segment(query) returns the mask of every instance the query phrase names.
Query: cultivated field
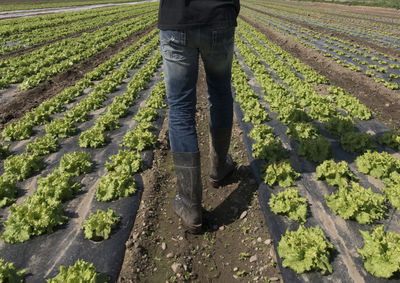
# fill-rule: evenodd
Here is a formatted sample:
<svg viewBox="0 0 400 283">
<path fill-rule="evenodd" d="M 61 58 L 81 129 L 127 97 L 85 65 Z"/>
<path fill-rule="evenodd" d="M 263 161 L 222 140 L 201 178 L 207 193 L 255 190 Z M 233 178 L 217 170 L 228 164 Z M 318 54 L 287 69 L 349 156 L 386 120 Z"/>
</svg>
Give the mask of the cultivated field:
<svg viewBox="0 0 400 283">
<path fill-rule="evenodd" d="M 242 0 L 235 40 L 235 53 L 232 71 L 232 83 L 235 102 L 235 118 L 230 151 L 238 168 L 220 189 L 211 189 L 208 184 L 208 107 L 204 69 L 200 66 L 198 85 L 197 128 L 201 153 L 203 182 L 204 232 L 199 235 L 186 234 L 172 210 L 175 182 L 166 123 L 168 116 L 157 25 L 158 2 L 153 2 L 2 19 L 0 25 L 0 282 L 67 282 L 74 276 L 106 282 L 179 282 L 183 281 L 214 282 L 244 281 L 267 282 L 400 282 L 400 31 L 400 16 L 395 9 L 359 7 L 293 1 Z"/>
</svg>

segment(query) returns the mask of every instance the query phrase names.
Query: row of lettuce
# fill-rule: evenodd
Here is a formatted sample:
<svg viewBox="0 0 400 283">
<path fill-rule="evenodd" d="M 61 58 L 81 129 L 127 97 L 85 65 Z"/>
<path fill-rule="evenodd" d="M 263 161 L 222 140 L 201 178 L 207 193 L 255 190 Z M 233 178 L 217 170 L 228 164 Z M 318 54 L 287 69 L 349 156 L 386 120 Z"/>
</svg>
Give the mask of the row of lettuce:
<svg viewBox="0 0 400 283">
<path fill-rule="evenodd" d="M 400 81 L 400 66 L 396 58 L 382 52 L 375 51 L 370 48 L 361 46 L 357 43 L 352 42 L 348 40 L 344 40 L 328 34 L 312 30 L 275 17 L 268 16 L 263 13 L 249 9 L 243 9 L 243 14 L 259 22 L 264 25 L 267 25 L 280 32 L 292 38 L 303 45 L 322 53 L 326 57 L 330 58 L 342 66 L 356 72 L 360 72 L 369 77 L 382 84 L 389 89 L 394 90 L 398 90 Z"/>
<path fill-rule="evenodd" d="M 373 224 L 386 218 L 390 208 L 400 210 L 400 161 L 387 152 L 377 152 L 373 137 L 356 129 L 354 119 L 367 120 L 371 118 L 371 112 L 343 89 L 334 86 L 329 87 L 329 95 L 322 96 L 314 90 L 316 84 L 330 84 L 327 80 L 268 40 L 263 34 L 244 22 L 240 21 L 236 42 L 240 61 L 234 60 L 232 81 L 236 91 L 235 98 L 244 113 L 243 121 L 254 125 L 248 136 L 253 140 L 252 149 L 252 157 L 265 161 L 263 172 L 265 183 L 272 187 L 277 186 L 284 188 L 296 186 L 296 181 L 301 175 L 293 169 L 289 159 L 290 153 L 275 134 L 272 127 L 264 123 L 271 119 L 266 109 L 280 114 L 276 118 L 287 127 L 287 134 L 296 144 L 297 154 L 305 159 L 319 164 L 316 168 L 315 175 L 316 179 L 326 181 L 328 185 L 338 187 L 337 191 L 325 196 L 326 204 L 335 214 L 346 220 L 354 220 L 362 224 Z M 333 272 L 329 260 L 334 247 L 327 239 L 320 227 L 305 227 L 309 209 L 308 200 L 300 196 L 298 189 L 290 188 L 271 195 L 269 205 L 272 212 L 285 215 L 290 219 L 302 223 L 297 231 L 287 231 L 278 244 L 278 252 L 283 261 L 283 266 L 292 268 L 298 273 L 320 270 L 325 274 Z M 364 247 L 357 250 L 364 260 L 365 269 L 375 276 L 389 278 L 400 270 L 400 234 L 385 231 L 382 225 L 376 227 L 372 232 L 360 231 L 364 239 Z M 374 192 L 361 186 L 346 161 L 335 162 L 330 141 L 321 133 L 321 129 L 338 138 L 342 149 L 347 152 L 356 155 L 357 172 L 382 180 L 385 186 L 382 190 L 384 194 Z M 388 132 L 376 139 L 380 143 L 400 151 L 400 134 L 393 132 Z M 249 75 L 254 77 L 264 94 L 263 101 L 259 101 L 259 96 L 248 83 Z"/>
<path fill-rule="evenodd" d="M 99 4 L 105 4 L 107 5 L 115 3 L 115 4 L 120 3 L 127 3 L 127 0 L 73 0 L 63 1 L 54 1 L 50 2 L 46 1 L 26 2 L 5 1 L 0 8 L 0 11 L 5 12 L 13 13 L 14 11 L 21 12 L 21 10 L 39 9 L 54 8 L 75 8 L 81 6 L 85 6 Z M 134 1 L 129 1 L 128 3 L 145 1 L 143 0 L 136 0 Z"/>
<path fill-rule="evenodd" d="M 112 8 L 95 9 L 81 12 L 71 13 L 63 13 L 56 16 L 39 16 L 27 18 L 7 20 L 1 21 L 0 30 L 1 39 L 0 40 L 0 55 L 2 55 L 32 47 L 69 36 L 75 36 L 80 33 L 90 31 L 97 28 L 140 15 L 144 13 L 153 11 L 157 8 L 154 3 L 143 5 L 134 5 Z"/>
<path fill-rule="evenodd" d="M 15 57 L 11 57 L 0 60 L 0 89 L 6 89 L 12 84 L 18 84 L 18 89 L 23 90 L 30 89 L 87 59 L 135 34 L 147 29 L 155 23 L 157 18 L 156 11 L 151 7 L 136 5 L 138 7 L 130 13 L 135 17 L 120 21 L 112 25 L 107 25 L 88 33 L 84 33 L 77 37 L 66 38 Z"/>
<path fill-rule="evenodd" d="M 398 33 L 398 22 L 396 18 L 388 16 L 385 18 L 379 17 L 375 20 L 371 18 L 361 18 L 362 15 L 354 13 L 349 15 L 335 13 L 333 9 L 325 11 L 319 8 L 294 6 L 286 3 L 281 3 L 265 1 L 245 1 L 245 5 L 251 7 L 255 7 L 286 19 L 304 24 L 310 25 L 317 28 L 336 32 L 349 36 L 359 38 L 376 43 L 396 48 L 400 48 L 400 37 Z M 392 19 L 394 22 L 389 21 Z"/>
<path fill-rule="evenodd" d="M 14 202 L 19 193 L 17 181 L 25 180 L 38 173 L 47 165 L 42 161 L 47 155 L 60 151 L 60 140 L 76 135 L 78 124 L 91 120 L 93 111 L 104 109 L 103 113 L 96 118 L 93 127 L 81 133 L 77 141 L 81 148 L 97 148 L 106 146 L 113 134 L 112 131 L 120 127 L 120 120 L 132 114 L 132 108 L 144 93 L 150 81 L 158 72 L 161 62 L 161 54 L 157 49 L 159 45 L 158 30 L 153 30 L 133 45 L 127 48 L 93 70 L 86 74 L 84 78 L 26 114 L 21 120 L 9 125 L 2 133 L 3 138 L 9 141 L 7 146 L 1 145 L 4 171 L 0 178 L 0 203 L 4 207 Z M 32 237 L 53 232 L 68 220 L 63 210 L 63 204 L 77 196 L 83 189 L 79 181 L 94 169 L 92 155 L 84 151 L 63 154 L 57 167 L 44 177 L 37 178 L 37 189 L 20 203 L 11 205 L 8 219 L 3 222 L 4 229 L 0 236 L 6 243 L 18 243 L 26 241 Z M 140 151 L 156 147 L 156 128 L 153 124 L 159 117 L 159 110 L 165 107 L 165 86 L 162 79 L 153 86 L 145 101 L 145 105 L 138 109 L 129 124 L 131 129 L 126 131 L 120 141 L 121 148 L 118 153 L 109 157 L 105 164 L 105 174 L 97 181 L 95 199 L 100 202 L 108 202 L 132 195 L 136 192 L 135 175 L 143 169 L 143 163 Z M 91 213 L 82 225 L 85 237 L 94 241 L 108 239 L 112 230 L 116 228 L 120 218 L 112 209 L 106 211 L 98 210 L 96 214 Z M 109 279 L 106 275 L 96 273 L 92 264 L 78 260 L 74 266 L 69 268 L 60 267 L 60 274 L 48 282 L 62 282 L 75 276 L 86 276 L 87 280 L 95 279 L 104 282 Z M 25 270 L 18 271 L 12 263 L 6 263 L 2 260 L 0 267 L 0 277 L 11 282 L 22 282 Z M 31 139 L 26 145 L 26 153 L 14 154 L 8 149 L 12 141 Z M 114 92 L 129 80 L 123 93 L 112 98 Z M 112 102 L 105 108 L 104 103 L 111 98 Z"/>
</svg>

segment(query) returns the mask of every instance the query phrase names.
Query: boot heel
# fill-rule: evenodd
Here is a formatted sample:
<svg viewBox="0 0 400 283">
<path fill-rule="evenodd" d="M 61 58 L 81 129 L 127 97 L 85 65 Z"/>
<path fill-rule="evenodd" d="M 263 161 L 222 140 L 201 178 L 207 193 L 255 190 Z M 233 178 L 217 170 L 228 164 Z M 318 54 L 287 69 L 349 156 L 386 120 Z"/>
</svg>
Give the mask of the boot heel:
<svg viewBox="0 0 400 283">
<path fill-rule="evenodd" d="M 232 157 L 228 154 L 226 158 L 226 161 L 219 179 L 212 178 L 215 176 L 209 176 L 209 180 L 210 184 L 213 188 L 218 188 L 224 185 L 225 180 L 232 174 L 235 168 L 234 164 L 233 163 Z"/>
</svg>

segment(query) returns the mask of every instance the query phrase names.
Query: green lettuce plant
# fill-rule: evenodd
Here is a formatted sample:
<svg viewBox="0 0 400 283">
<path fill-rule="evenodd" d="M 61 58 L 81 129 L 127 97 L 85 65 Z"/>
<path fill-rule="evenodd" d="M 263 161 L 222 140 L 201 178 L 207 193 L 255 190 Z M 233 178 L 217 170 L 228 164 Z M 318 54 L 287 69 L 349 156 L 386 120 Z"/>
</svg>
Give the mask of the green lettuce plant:
<svg viewBox="0 0 400 283">
<path fill-rule="evenodd" d="M 307 215 L 307 199 L 299 196 L 298 190 L 294 189 L 287 189 L 280 192 L 276 195 L 271 193 L 271 197 L 269 201 L 270 210 L 276 214 L 283 214 L 288 216 L 292 220 L 297 221 L 303 223 L 306 221 Z"/>
<path fill-rule="evenodd" d="M 5 260 L 1 258 L 0 259 L 0 282 L 20 283 L 24 282 L 24 279 L 26 270 L 24 269 L 18 269 L 16 268 L 14 263 L 12 262 L 5 262 Z"/>
<path fill-rule="evenodd" d="M 99 185 L 96 191 L 96 200 L 104 202 L 115 200 L 121 197 L 126 197 L 131 195 L 136 192 L 136 187 L 134 179 L 131 175 L 127 175 L 118 173 L 119 172 L 112 171 L 106 175 L 101 178 L 99 182 Z"/>
<path fill-rule="evenodd" d="M 307 122 L 295 122 L 297 123 L 292 123 L 288 125 L 288 128 L 287 133 L 289 136 L 295 140 L 299 141 L 303 139 L 313 139 L 318 137 L 318 131 L 315 126 L 311 123 Z"/>
<path fill-rule="evenodd" d="M 107 211 L 97 210 L 96 214 L 91 213 L 88 219 L 84 221 L 82 228 L 84 231 L 85 238 L 97 241 L 109 238 L 111 231 L 116 225 L 120 221 L 120 217 L 116 217 L 113 210 L 109 208 Z"/>
<path fill-rule="evenodd" d="M 26 147 L 26 151 L 31 153 L 35 155 L 44 155 L 49 154 L 53 152 L 56 152 L 58 148 L 58 138 L 54 136 L 46 134 L 44 136 L 40 138 L 40 137 L 36 138 L 33 142 L 28 143 Z"/>
<path fill-rule="evenodd" d="M 52 233 L 56 227 L 62 224 L 68 219 L 64 216 L 60 200 L 49 199 L 39 195 L 33 195 L 24 200 L 23 205 L 13 204 L 10 208 L 11 215 L 3 224 L 5 229 L 3 234 L 0 236 L 6 243 L 17 243 L 26 241 L 33 235 L 40 235 L 46 233 Z"/>
<path fill-rule="evenodd" d="M 10 155 L 9 149 L 9 145 L 6 145 L 0 144 L 0 161 Z"/>
<path fill-rule="evenodd" d="M 141 109 L 140 109 L 134 117 L 134 121 L 135 120 L 139 122 L 149 122 L 157 120 L 158 114 L 157 110 L 150 107 L 146 107 Z"/>
<path fill-rule="evenodd" d="M 75 134 L 77 130 L 73 120 L 69 118 L 60 118 L 62 119 L 58 119 L 54 120 L 49 124 L 45 126 L 45 130 L 46 134 L 54 136 L 60 138 L 66 138 L 71 136 Z"/>
<path fill-rule="evenodd" d="M 251 131 L 249 132 L 248 136 L 254 140 L 258 142 L 261 142 L 266 139 L 270 139 L 275 137 L 274 133 L 273 132 L 273 128 L 270 126 L 263 124 L 259 124 L 261 125 L 255 125 Z"/>
<path fill-rule="evenodd" d="M 92 263 L 88 263 L 84 261 L 79 259 L 74 265 L 67 268 L 64 265 L 60 266 L 60 271 L 57 276 L 53 278 L 47 279 L 47 283 L 54 283 L 75 282 L 87 282 L 104 283 L 109 282 L 109 277 L 102 273 L 97 273 L 93 264 Z"/>
<path fill-rule="evenodd" d="M 332 273 L 332 267 L 329 262 L 330 254 L 334 249 L 334 247 L 332 243 L 328 241 L 322 230 L 318 227 L 313 227 L 307 228 L 302 225 L 300 225 L 297 231 L 286 231 L 285 235 L 282 236 L 277 248 L 279 256 L 283 259 L 282 263 L 283 267 L 289 267 L 297 273 L 303 273 L 307 271 L 316 271 L 320 270 L 323 274 Z"/>
<path fill-rule="evenodd" d="M 354 127 L 354 122 L 352 118 L 351 117 L 337 116 L 333 116 L 324 124 L 327 131 L 331 134 L 337 136 L 342 136 L 347 133 L 354 132 L 355 128 Z"/>
<path fill-rule="evenodd" d="M 291 186 L 295 186 L 296 184 L 295 180 L 299 178 L 300 174 L 294 171 L 289 161 L 285 160 L 286 161 L 276 162 L 275 161 L 266 166 L 264 171 L 265 175 L 264 182 L 270 186 L 276 185 L 276 184 L 284 188 L 290 187 Z"/>
<path fill-rule="evenodd" d="M 355 181 L 358 179 L 350 170 L 347 161 L 341 161 L 337 163 L 332 159 L 326 160 L 316 168 L 316 179 L 325 179 L 329 185 L 347 188 L 351 180 Z"/>
<path fill-rule="evenodd" d="M 134 150 L 140 151 L 144 150 L 144 149 L 153 147 L 156 143 L 156 139 L 155 135 L 148 130 L 136 129 L 135 127 L 135 129 L 128 131 L 123 138 L 122 146 L 125 146 L 131 149 L 136 149 Z"/>
<path fill-rule="evenodd" d="M 378 179 L 382 179 L 385 182 L 390 182 L 391 177 L 396 175 L 400 170 L 400 161 L 390 154 L 386 152 L 379 153 L 374 151 L 368 151 L 360 156 L 356 157 L 356 164 L 359 172 L 370 175 Z"/>
<path fill-rule="evenodd" d="M 288 157 L 288 153 L 287 151 L 283 146 L 280 140 L 275 138 L 271 136 L 259 142 L 253 144 L 252 147 L 252 154 L 254 158 L 256 158 L 264 160 L 268 162 L 278 161 L 279 160 L 284 159 Z"/>
<path fill-rule="evenodd" d="M 379 136 L 377 138 L 378 143 L 388 146 L 393 149 L 396 150 L 400 150 L 400 133 L 399 133 L 395 131 L 389 131 L 391 132 L 386 132 Z"/>
<path fill-rule="evenodd" d="M 6 174 L 0 176 L 0 208 L 7 206 L 15 202 L 17 194 L 16 181 L 15 179 L 10 176 Z"/>
<path fill-rule="evenodd" d="M 7 175 L 11 176 L 17 180 L 20 181 L 24 180 L 31 176 L 36 172 L 42 169 L 44 165 L 43 158 L 39 157 L 36 155 L 26 154 L 12 155 L 5 159 L 4 164 L 4 170 Z"/>
<path fill-rule="evenodd" d="M 383 190 L 385 194 L 387 199 L 389 200 L 390 204 L 398 210 L 400 210 L 400 183 L 396 183 L 398 184 L 393 184 L 389 186 L 383 188 Z"/>
<path fill-rule="evenodd" d="M 392 232 L 385 232 L 383 224 L 375 228 L 371 233 L 367 231 L 360 231 L 361 234 L 364 240 L 364 245 L 363 249 L 357 249 L 357 251 L 362 257 L 364 261 L 364 268 L 370 273 L 375 276 L 383 278 L 390 278 L 396 273 L 400 271 L 400 234 Z"/>
<path fill-rule="evenodd" d="M 82 133 L 79 137 L 79 146 L 82 148 L 98 148 L 104 146 L 108 143 L 109 139 L 109 136 L 105 134 L 103 129 L 102 128 L 98 126 L 94 126 L 94 127 Z"/>
<path fill-rule="evenodd" d="M 298 148 L 298 154 L 308 160 L 320 163 L 327 159 L 331 157 L 332 153 L 329 141 L 324 137 L 320 135 L 316 138 L 312 139 L 304 139 L 300 141 L 300 144 Z"/>
<path fill-rule="evenodd" d="M 368 150 L 374 150 L 376 147 L 374 142 L 372 138 L 369 134 L 361 132 L 350 132 L 342 135 L 340 141 L 341 147 L 346 151 L 352 153 L 362 153 L 367 151 Z"/>
<path fill-rule="evenodd" d="M 340 187 L 337 192 L 325 197 L 327 205 L 334 211 L 334 213 L 340 216 L 344 219 L 353 219 L 362 224 L 370 224 L 377 220 L 382 219 L 386 216 L 386 212 L 387 208 L 385 204 L 385 198 L 383 195 L 372 192 L 371 188 L 367 189 L 364 188 L 357 183 L 352 182 L 352 187 L 351 189 Z"/>
<path fill-rule="evenodd" d="M 132 175 L 138 172 L 142 167 L 142 159 L 139 153 L 135 151 L 124 150 L 120 150 L 117 154 L 110 157 L 111 162 L 107 161 L 105 165 L 108 172 L 115 172 L 121 174 L 128 175 Z"/>
</svg>

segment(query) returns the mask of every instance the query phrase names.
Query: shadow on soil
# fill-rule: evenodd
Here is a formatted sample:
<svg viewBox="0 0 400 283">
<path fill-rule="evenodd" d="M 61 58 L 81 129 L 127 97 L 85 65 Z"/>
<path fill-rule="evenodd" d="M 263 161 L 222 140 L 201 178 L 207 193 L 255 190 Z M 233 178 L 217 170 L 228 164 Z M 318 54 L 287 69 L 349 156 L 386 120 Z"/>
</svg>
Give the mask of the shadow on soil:
<svg viewBox="0 0 400 283">
<path fill-rule="evenodd" d="M 227 226 L 237 220 L 243 212 L 248 210 L 248 208 L 252 201 L 254 194 L 257 190 L 257 186 L 249 186 L 248 179 L 251 172 L 250 166 L 240 166 L 227 180 L 225 185 L 233 183 L 238 183 L 237 188 L 228 195 L 226 199 L 211 211 L 205 211 L 204 220 L 205 220 L 204 225 L 203 232 L 213 232 L 219 229 L 217 228 L 226 225 Z"/>
</svg>

